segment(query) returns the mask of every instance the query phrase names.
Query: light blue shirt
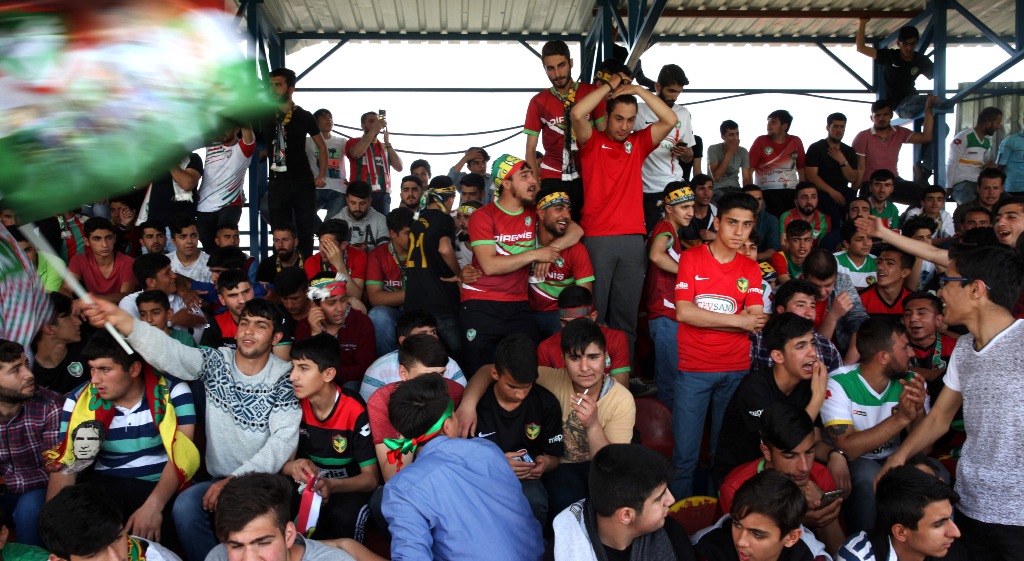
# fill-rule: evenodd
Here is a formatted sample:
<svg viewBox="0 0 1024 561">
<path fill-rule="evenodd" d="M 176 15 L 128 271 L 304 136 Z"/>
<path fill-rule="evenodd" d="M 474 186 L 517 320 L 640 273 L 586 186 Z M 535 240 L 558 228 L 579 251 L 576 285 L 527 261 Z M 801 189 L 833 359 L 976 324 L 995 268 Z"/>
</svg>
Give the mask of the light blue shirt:
<svg viewBox="0 0 1024 561">
<path fill-rule="evenodd" d="M 540 560 L 543 555 L 543 541 L 540 525 L 533 514 L 519 482 L 499 448 L 487 439 L 450 439 L 439 435 L 419 450 L 414 462 L 403 467 L 384 487 L 382 509 L 392 535 L 391 556 L 392 561 L 417 560 L 456 561 L 460 560 L 521 561 Z"/>
<path fill-rule="evenodd" d="M 996 164 L 1005 166 L 1006 179 L 1005 192 L 1024 192 L 1024 131 L 1005 138 L 1000 144 L 996 160 Z"/>
</svg>

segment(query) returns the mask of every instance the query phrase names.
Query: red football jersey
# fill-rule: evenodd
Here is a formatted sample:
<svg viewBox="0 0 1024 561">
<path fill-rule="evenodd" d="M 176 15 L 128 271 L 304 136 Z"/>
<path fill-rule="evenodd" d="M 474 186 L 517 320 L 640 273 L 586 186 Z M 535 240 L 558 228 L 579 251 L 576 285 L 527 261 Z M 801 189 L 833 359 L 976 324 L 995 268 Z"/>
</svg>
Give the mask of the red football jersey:
<svg viewBox="0 0 1024 561">
<path fill-rule="evenodd" d="M 676 302 L 690 302 L 707 311 L 726 314 L 739 314 L 747 307 L 763 306 L 762 274 L 759 265 L 752 259 L 738 254 L 728 263 L 721 263 L 712 255 L 708 245 L 702 245 L 683 252 L 680 258 L 675 295 Z M 679 350 L 679 369 L 690 372 L 719 372 L 748 370 L 750 366 L 750 340 L 747 333 L 695 327 L 681 321 L 677 337 Z"/>
<path fill-rule="evenodd" d="M 404 291 L 403 268 L 396 259 L 390 242 L 375 247 L 369 254 L 366 272 L 366 284 L 382 286 L 386 292 Z"/>
<path fill-rule="evenodd" d="M 496 200 L 473 213 L 469 223 L 470 247 L 475 247 L 488 245 L 493 246 L 499 255 L 513 255 L 536 249 L 536 213 L 533 207 L 525 208 L 515 213 L 506 212 Z M 530 266 L 525 266 L 514 272 L 502 275 L 482 275 L 474 284 L 462 284 L 462 301 L 476 300 L 512 302 L 528 300 L 527 289 Z M 474 254 L 472 265 L 482 271 L 482 267 Z"/>
<path fill-rule="evenodd" d="M 654 262 L 649 260 L 646 277 L 646 287 L 648 320 L 660 317 L 667 317 L 676 322 L 675 297 L 675 290 L 676 276 L 658 267 Z M 677 264 L 683 251 L 675 228 L 669 221 L 663 219 L 658 222 L 652 232 L 648 241 L 648 251 L 655 240 L 663 236 L 667 236 L 671 239 L 667 248 L 667 252 Z"/>
<path fill-rule="evenodd" d="M 361 279 L 365 280 L 367 268 L 367 256 L 365 252 L 359 249 L 350 246 L 346 249 L 345 258 L 350 278 Z M 322 254 L 318 252 L 304 261 L 303 266 L 308 278 L 311 280 L 319 274 L 323 272 L 335 274 L 338 273 L 330 263 L 323 259 Z"/>
<path fill-rule="evenodd" d="M 553 88 L 549 88 L 535 95 L 529 103 L 523 133 L 535 136 L 540 135 L 545 159 L 540 164 L 539 177 L 543 179 L 554 178 L 558 179 L 562 178 L 564 138 L 566 128 L 564 104 L 553 92 Z M 588 117 L 592 124 L 605 118 L 605 104 L 601 102 Z M 580 100 L 596 88 L 592 84 L 578 83 L 575 99 Z"/>
<path fill-rule="evenodd" d="M 643 209 L 642 166 L 647 157 L 657 146 L 652 141 L 650 127 L 631 133 L 625 142 L 615 142 L 603 132 L 595 129 L 590 139 L 580 149 L 586 193 L 581 219 L 581 225 L 589 236 L 602 236 L 636 234 L 646 234 Z"/>
<path fill-rule="evenodd" d="M 557 300 L 561 292 L 568 286 L 576 284 L 591 283 L 595 280 L 595 275 L 587 248 L 581 243 L 577 243 L 560 252 L 558 262 L 551 264 L 544 283 L 529 284 L 529 302 L 531 311 L 553 311 L 558 309 Z"/>
</svg>

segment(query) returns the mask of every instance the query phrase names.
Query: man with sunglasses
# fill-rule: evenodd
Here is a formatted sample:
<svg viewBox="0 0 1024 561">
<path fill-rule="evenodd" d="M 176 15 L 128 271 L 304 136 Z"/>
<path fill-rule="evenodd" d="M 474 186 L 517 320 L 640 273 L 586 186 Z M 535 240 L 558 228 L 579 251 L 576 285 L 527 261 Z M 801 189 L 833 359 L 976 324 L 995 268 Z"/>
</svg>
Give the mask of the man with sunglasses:
<svg viewBox="0 0 1024 561">
<path fill-rule="evenodd" d="M 1012 249 L 1003 245 L 958 246 L 951 252 L 949 266 L 940 280 L 939 296 L 945 305 L 944 319 L 947 323 L 964 325 L 970 332 L 958 339 L 943 380 L 945 385 L 927 417 L 916 426 L 897 451 L 890 455 L 880 473 L 902 464 L 945 434 L 957 410 L 963 405 L 964 425 L 967 436 L 958 465 L 956 487 L 962 498 L 955 515 L 963 536 L 963 542 L 973 559 L 1007 560 L 1016 558 L 1024 547 L 1024 495 L 1010 491 L 1024 486 L 1024 466 L 1019 462 L 1020 436 L 1018 429 L 1024 422 L 1024 395 L 1020 390 L 1020 374 L 1024 369 L 1024 320 L 1015 320 L 1010 310 L 1024 286 L 1024 259 Z"/>
</svg>

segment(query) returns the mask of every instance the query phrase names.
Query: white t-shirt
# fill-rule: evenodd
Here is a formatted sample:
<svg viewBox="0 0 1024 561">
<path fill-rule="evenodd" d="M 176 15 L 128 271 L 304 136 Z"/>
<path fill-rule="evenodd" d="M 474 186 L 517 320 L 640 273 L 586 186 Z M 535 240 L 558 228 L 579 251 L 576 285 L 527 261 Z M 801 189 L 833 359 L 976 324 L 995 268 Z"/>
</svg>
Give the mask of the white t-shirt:
<svg viewBox="0 0 1024 561">
<path fill-rule="evenodd" d="M 877 264 L 875 256 L 869 254 L 864 261 L 859 267 L 854 263 L 846 251 L 834 253 L 837 263 L 839 272 L 847 274 L 853 283 L 853 286 L 858 289 L 866 289 L 873 285 L 877 280 Z"/>
<path fill-rule="evenodd" d="M 695 143 L 691 115 L 685 107 L 677 103 L 671 107 L 678 117 L 676 125 L 647 158 L 642 166 L 643 188 L 643 193 L 662 193 L 668 183 L 681 180 L 684 175 L 677 159 L 671 155 L 671 150 L 679 141 L 686 142 L 691 148 Z M 660 120 L 648 106 L 642 103 L 638 107 L 638 113 L 634 126 L 634 131 L 641 130 Z"/>
<path fill-rule="evenodd" d="M 201 182 L 199 188 L 199 200 L 197 204 L 197 212 L 215 212 L 237 200 L 241 197 L 244 202 L 243 183 L 256 143 L 246 145 L 240 140 L 231 146 L 220 144 L 207 147 Z"/>
<path fill-rule="evenodd" d="M 957 470 L 956 490 L 962 498 L 958 508 L 966 515 L 982 522 L 1015 526 L 1024 526 L 1024 470 L 1020 459 L 1024 448 L 1024 435 L 1019 431 L 1024 424 L 1024 389 L 1021 376 L 1024 371 L 1024 320 L 1017 320 L 994 338 L 980 351 L 974 350 L 975 340 L 971 333 L 960 337 L 951 356 L 943 381 L 948 389 L 962 393 L 964 422 L 967 438 L 962 448 Z"/>
<path fill-rule="evenodd" d="M 345 139 L 338 136 L 324 139 L 328 152 L 326 187 L 344 194 L 347 190 L 344 180 L 346 176 L 346 169 L 344 149 Z M 305 148 L 314 176 L 318 173 L 319 168 L 317 148 L 312 138 L 307 136 Z"/>
<path fill-rule="evenodd" d="M 833 425 L 852 425 L 855 431 L 861 432 L 869 430 L 881 423 L 892 415 L 892 408 L 897 405 L 903 387 L 897 380 L 891 380 L 884 392 L 877 394 L 861 376 L 860 365 L 845 372 L 835 373 L 829 378 L 826 397 L 820 412 L 822 422 L 826 428 Z M 896 435 L 873 451 L 863 454 L 864 459 L 884 459 L 893 453 L 898 447 L 901 441 L 900 436 Z M 931 408 L 926 396 L 925 407 L 926 412 Z"/>
<path fill-rule="evenodd" d="M 209 258 L 208 254 L 200 251 L 199 256 L 192 265 L 186 267 L 179 261 L 176 250 L 167 254 L 171 262 L 172 271 L 179 275 L 182 275 L 194 281 L 212 283 L 212 277 L 207 264 Z"/>
<path fill-rule="evenodd" d="M 364 375 L 359 392 L 364 401 L 368 401 L 373 393 L 378 389 L 390 383 L 401 381 L 399 370 L 398 351 L 394 351 L 382 356 L 370 365 Z M 459 365 L 450 357 L 445 370 L 444 377 L 465 386 L 467 381 Z"/>
</svg>

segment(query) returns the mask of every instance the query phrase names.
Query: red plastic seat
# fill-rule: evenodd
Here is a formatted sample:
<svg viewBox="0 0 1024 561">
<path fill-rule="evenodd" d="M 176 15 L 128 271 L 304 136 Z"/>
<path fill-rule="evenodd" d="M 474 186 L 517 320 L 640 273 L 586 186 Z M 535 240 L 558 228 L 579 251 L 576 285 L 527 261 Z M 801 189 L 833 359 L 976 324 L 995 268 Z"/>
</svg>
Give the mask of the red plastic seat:
<svg viewBox="0 0 1024 561">
<path fill-rule="evenodd" d="M 670 409 L 660 401 L 652 397 L 635 398 L 636 410 L 636 427 L 640 434 L 641 444 L 670 459 L 674 445 L 672 430 L 672 414 Z"/>
<path fill-rule="evenodd" d="M 677 502 L 671 507 L 669 515 L 683 526 L 688 535 L 692 535 L 705 528 L 712 525 L 721 515 L 719 504 L 717 498 L 706 496 L 692 496 Z"/>
</svg>

